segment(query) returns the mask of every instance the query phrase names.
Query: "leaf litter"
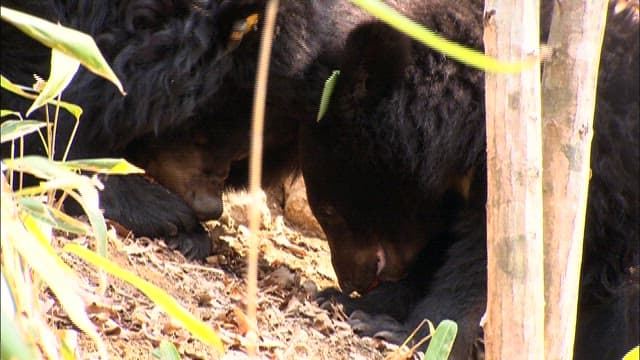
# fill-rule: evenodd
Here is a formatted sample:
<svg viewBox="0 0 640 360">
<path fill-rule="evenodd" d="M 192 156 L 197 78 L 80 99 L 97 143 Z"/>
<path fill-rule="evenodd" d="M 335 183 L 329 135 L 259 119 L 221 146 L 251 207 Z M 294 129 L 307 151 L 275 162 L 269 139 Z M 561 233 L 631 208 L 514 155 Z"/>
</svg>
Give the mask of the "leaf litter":
<svg viewBox="0 0 640 360">
<path fill-rule="evenodd" d="M 100 294 L 101 277 L 93 267 L 73 256 L 63 255 L 64 260 L 76 271 L 87 294 L 87 312 L 99 330 L 112 359 L 150 359 L 152 351 L 165 339 L 175 345 L 182 359 L 247 359 L 244 336 L 248 327 L 244 312 L 246 285 L 245 278 L 248 231 L 246 225 L 246 198 L 241 192 L 227 195 L 225 213 L 221 220 L 207 223 L 212 239 L 212 255 L 204 262 L 189 261 L 176 251 L 169 250 L 164 243 L 145 238 L 115 237 L 108 243 L 108 257 L 122 268 L 132 272 L 166 291 L 193 314 L 211 326 L 221 338 L 227 351 L 222 357 L 195 338 L 134 287 L 110 276 L 106 290 Z M 382 359 L 397 351 L 397 347 L 376 339 L 362 338 L 354 334 L 340 310 L 327 311 L 317 306 L 312 300 L 318 289 L 337 285 L 331 264 L 328 244 L 317 231 L 317 225 L 290 225 L 283 217 L 283 203 L 265 196 L 261 214 L 258 307 L 259 359 Z M 46 292 L 42 300 L 49 308 L 47 322 L 63 334 L 78 359 L 98 359 L 97 350 L 89 337 L 78 331 L 50 292 Z M 57 235 L 55 242 L 60 248 L 69 241 L 89 246 L 93 241 L 84 237 L 72 239 Z"/>
</svg>

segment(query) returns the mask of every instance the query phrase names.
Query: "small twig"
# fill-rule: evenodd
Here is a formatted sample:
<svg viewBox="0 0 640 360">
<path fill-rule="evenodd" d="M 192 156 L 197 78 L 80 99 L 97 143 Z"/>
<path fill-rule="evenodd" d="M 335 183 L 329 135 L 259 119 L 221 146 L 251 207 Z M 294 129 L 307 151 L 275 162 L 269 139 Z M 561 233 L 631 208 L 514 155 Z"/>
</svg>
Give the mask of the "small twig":
<svg viewBox="0 0 640 360">
<path fill-rule="evenodd" d="M 263 144 L 264 115 L 265 109 L 269 62 L 279 0 L 270 0 L 266 5 L 265 18 L 257 70 L 252 122 L 251 145 L 249 172 L 249 191 L 251 198 L 251 202 L 249 206 L 249 227 L 250 231 L 249 238 L 247 281 L 247 322 L 249 326 L 246 337 L 247 341 L 247 350 L 249 357 L 256 357 L 257 351 L 257 321 L 256 310 L 258 262 L 258 242 L 257 235 L 259 228 L 259 208 L 258 204 L 261 179 L 261 168 Z"/>
<path fill-rule="evenodd" d="M 197 270 L 211 272 L 220 275 L 225 275 L 225 271 L 216 268 L 210 267 L 200 266 L 202 265 L 191 264 L 183 263 L 185 264 L 180 264 L 180 267 Z"/>
</svg>

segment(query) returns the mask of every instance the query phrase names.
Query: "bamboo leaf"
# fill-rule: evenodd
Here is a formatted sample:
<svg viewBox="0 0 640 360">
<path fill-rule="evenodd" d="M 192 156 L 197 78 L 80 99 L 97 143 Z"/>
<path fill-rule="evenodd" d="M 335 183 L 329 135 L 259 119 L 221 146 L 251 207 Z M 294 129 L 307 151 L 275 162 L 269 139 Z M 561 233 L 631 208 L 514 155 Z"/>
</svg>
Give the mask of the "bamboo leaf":
<svg viewBox="0 0 640 360">
<path fill-rule="evenodd" d="M 34 120 L 7 120 L 0 125 L 0 141 L 2 143 L 14 140 L 39 130 L 39 129 L 48 126 L 45 122 Z"/>
<path fill-rule="evenodd" d="M 456 337 L 458 328 L 456 323 L 450 320 L 444 320 L 437 326 L 424 357 L 423 360 L 444 360 L 448 359 L 451 350 Z"/>
<path fill-rule="evenodd" d="M 355 4 L 381 20 L 418 41 L 463 63 L 476 68 L 486 71 L 500 73 L 516 73 L 521 71 L 538 63 L 538 58 L 532 57 L 529 61 L 519 62 L 504 62 L 485 55 L 481 52 L 476 50 L 467 48 L 452 41 L 446 39 L 436 33 L 413 21 L 404 16 L 391 7 L 379 0 L 350 0 Z"/>
<path fill-rule="evenodd" d="M 155 303 L 164 309 L 173 319 L 177 320 L 185 326 L 189 331 L 206 344 L 213 346 L 220 353 L 224 353 L 224 348 L 222 342 L 216 333 L 212 330 L 210 326 L 196 318 L 183 307 L 174 299 L 168 295 L 160 288 L 140 278 L 134 274 L 119 267 L 107 259 L 77 244 L 70 243 L 64 246 L 63 251 L 74 254 L 80 257 L 84 260 L 112 275 L 131 284 L 141 291 Z"/>
<path fill-rule="evenodd" d="M 79 67 L 80 62 L 74 58 L 66 55 L 56 49 L 52 49 L 50 75 L 43 88 L 31 106 L 26 113 L 27 118 L 34 110 L 50 102 L 61 93 L 69 84 L 75 75 Z"/>
<path fill-rule="evenodd" d="M 31 99 L 36 99 L 37 95 L 32 94 L 25 91 L 19 86 L 15 84 L 5 77 L 0 75 L 0 83 L 1 87 L 15 94 Z M 64 109 L 70 113 L 74 116 L 76 120 L 79 120 L 82 113 L 82 108 L 74 104 L 69 103 L 64 101 L 59 101 L 54 99 L 48 104 L 57 105 Z"/>
<path fill-rule="evenodd" d="M 155 358 L 161 360 L 180 360 L 180 355 L 173 343 L 169 342 L 165 340 L 162 340 L 158 348 L 155 348 L 150 354 Z"/>
<path fill-rule="evenodd" d="M 100 158 L 98 159 L 92 159 L 72 160 L 64 162 L 63 165 L 71 169 L 96 172 L 96 173 L 121 175 L 128 174 L 144 173 L 144 170 L 135 166 L 124 159 L 120 158 Z"/>
<path fill-rule="evenodd" d="M 33 346 L 29 344 L 20 336 L 21 332 L 18 327 L 14 317 L 2 311 L 0 314 L 0 340 L 0 357 L 4 359 L 27 360 L 36 359 L 37 352 Z"/>
<path fill-rule="evenodd" d="M 32 232 L 42 234 L 41 226 L 27 214 L 20 211 L 10 190 L 4 191 L 7 186 L 3 182 L 1 215 L 3 229 L 2 243 L 3 251 L 11 251 L 15 249 L 31 268 L 49 287 L 59 301 L 73 323 L 90 337 L 96 344 L 101 356 L 106 357 L 107 351 L 94 326 L 86 314 L 84 301 L 78 292 L 78 280 L 73 272 L 69 271 L 67 266 L 61 266 L 61 261 L 57 255 L 52 256 L 51 252 L 41 241 L 36 239 Z M 28 223 L 21 221 L 21 219 L 29 219 Z"/>
<path fill-rule="evenodd" d="M 18 11 L 2 6 L 0 15 L 2 19 L 12 24 L 29 36 L 49 47 L 57 50 L 80 61 L 86 67 L 92 72 L 112 82 L 119 90 L 122 94 L 126 94 L 121 83 L 100 52 L 97 46 L 91 36 L 76 30 Z"/>
<path fill-rule="evenodd" d="M 38 199 L 31 197 L 18 198 L 18 202 L 29 214 L 39 221 L 43 222 L 57 229 L 68 232 L 81 235 L 89 235 L 91 232 L 87 225 L 81 221 L 68 215 L 61 211 L 41 202 Z"/>
<path fill-rule="evenodd" d="M 623 358 L 623 360 L 636 360 L 640 359 L 640 347 L 638 346 L 637 346 L 634 348 L 626 354 Z"/>
<path fill-rule="evenodd" d="M 107 230 L 105 220 L 99 205 L 99 197 L 97 187 L 102 187 L 101 183 L 86 176 L 81 175 L 66 167 L 63 163 L 51 160 L 41 156 L 31 155 L 22 158 L 8 159 L 3 160 L 7 168 L 11 170 L 25 172 L 49 181 L 40 184 L 40 189 L 48 190 L 50 189 L 63 190 L 79 203 L 88 218 L 96 238 L 98 251 L 102 256 L 106 256 Z M 16 192 L 16 194 L 21 195 L 33 194 L 34 188 L 28 188 Z M 77 188 L 77 193 L 73 190 Z"/>
<path fill-rule="evenodd" d="M 332 94 L 340 75 L 340 71 L 335 69 L 325 82 L 323 90 L 321 97 L 319 109 L 317 117 L 317 121 L 319 122 L 325 114 L 328 109 Z"/>
<path fill-rule="evenodd" d="M 1 111 L 0 109 L 0 117 L 4 117 L 12 115 L 16 116 L 18 119 L 22 119 L 22 117 L 20 113 L 16 111 L 6 109 L 2 109 Z"/>
<path fill-rule="evenodd" d="M 90 179 L 78 174 L 56 161 L 50 160 L 45 157 L 36 155 L 29 155 L 21 158 L 5 159 L 3 160 L 8 169 L 29 173 L 41 179 L 49 180 L 54 179 L 60 184 L 66 186 L 80 187 L 84 184 L 92 184 Z"/>
</svg>

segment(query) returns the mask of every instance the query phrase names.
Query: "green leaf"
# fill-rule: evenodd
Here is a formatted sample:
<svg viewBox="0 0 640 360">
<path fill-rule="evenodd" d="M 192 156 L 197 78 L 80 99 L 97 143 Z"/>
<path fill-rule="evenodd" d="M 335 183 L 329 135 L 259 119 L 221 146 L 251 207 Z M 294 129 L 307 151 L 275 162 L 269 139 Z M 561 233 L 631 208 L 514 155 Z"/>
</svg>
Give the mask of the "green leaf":
<svg viewBox="0 0 640 360">
<path fill-rule="evenodd" d="M 1 87 L 13 93 L 26 97 L 32 97 L 34 100 L 35 98 L 36 97 L 22 90 L 20 87 L 9 80 L 3 75 L 1 75 L 0 78 L 1 79 L 0 83 Z"/>
<path fill-rule="evenodd" d="M 20 335 L 21 333 L 13 316 L 5 313 L 5 311 L 1 311 L 0 316 L 0 359 L 30 360 L 37 358 L 35 348 L 26 342 Z"/>
<path fill-rule="evenodd" d="M 63 251 L 75 254 L 91 264 L 100 268 L 108 273 L 121 279 L 132 285 L 141 291 L 156 304 L 162 308 L 174 319 L 180 322 L 195 336 L 208 345 L 212 346 L 220 353 L 224 353 L 224 348 L 222 342 L 218 336 L 210 326 L 196 318 L 183 307 L 174 299 L 165 293 L 163 290 L 128 271 L 120 268 L 109 260 L 77 244 L 70 243 L 64 246 Z"/>
<path fill-rule="evenodd" d="M 60 346 L 60 349 L 59 349 L 61 360 L 77 360 L 77 354 L 79 345 L 77 339 L 77 332 L 73 330 L 60 330 L 56 332 Z"/>
<path fill-rule="evenodd" d="M 84 185 L 93 185 L 90 178 L 80 175 L 69 169 L 59 162 L 51 160 L 45 157 L 36 155 L 28 155 L 21 158 L 5 159 L 3 160 L 8 169 L 25 172 L 33 175 L 41 179 L 50 180 L 54 179 L 60 184 L 60 188 L 68 187 L 77 188 Z"/>
<path fill-rule="evenodd" d="M 638 346 L 636 346 L 636 347 L 629 351 L 623 358 L 623 360 L 636 360 L 640 359 L 640 347 Z"/>
<path fill-rule="evenodd" d="M 32 197 L 24 197 L 19 199 L 18 198 L 18 203 L 32 216 L 37 220 L 45 223 L 57 229 L 68 232 L 80 235 L 87 235 L 91 233 L 91 231 L 87 225 L 81 221 L 68 215 L 61 211 L 41 202 L 37 199 Z"/>
<path fill-rule="evenodd" d="M 539 62 L 537 58 L 532 58 L 531 61 L 517 62 L 503 62 L 491 57 L 485 55 L 481 52 L 476 50 L 467 48 L 452 41 L 446 39 L 434 32 L 400 14 L 396 10 L 379 0 L 350 0 L 355 4 L 381 20 L 416 40 L 465 64 L 486 71 L 498 73 L 515 73 L 520 72 L 524 69 L 535 65 Z"/>
<path fill-rule="evenodd" d="M 48 126 L 45 122 L 34 120 L 7 120 L 0 125 L 0 140 L 2 143 L 14 140 L 22 137 L 26 135 L 39 130 L 39 129 Z"/>
<path fill-rule="evenodd" d="M 6 109 L 2 109 L 1 111 L 0 109 L 0 118 L 12 115 L 15 115 L 18 119 L 22 119 L 22 117 L 20 113 L 16 111 Z"/>
<path fill-rule="evenodd" d="M 21 241 L 25 239 L 23 238 L 13 242 L 21 242 L 20 246 L 16 246 L 22 257 L 29 260 L 29 265 L 49 287 L 59 301 L 62 307 L 66 312 L 73 323 L 93 340 L 101 353 L 106 354 L 104 345 L 93 324 L 89 319 L 85 311 L 86 306 L 78 290 L 80 281 L 63 268 L 57 265 L 58 261 L 49 256 L 45 248 L 37 241 L 33 240 L 33 237 L 29 236 L 29 241 Z"/>
<path fill-rule="evenodd" d="M 0 7 L 0 15 L 2 19 L 12 24 L 29 36 L 49 47 L 57 50 L 80 61 L 86 67 L 94 73 L 112 82 L 119 90 L 122 94 L 126 94 L 119 80 L 102 55 L 94 41 L 89 35 L 73 29 L 65 27 L 31 15 L 5 7 Z"/>
<path fill-rule="evenodd" d="M 319 122 L 325 114 L 328 109 L 332 94 L 340 75 L 340 71 L 335 69 L 325 82 L 323 90 L 321 97 L 319 109 L 317 117 L 317 121 Z"/>
<path fill-rule="evenodd" d="M 75 75 L 79 67 L 80 62 L 74 58 L 66 55 L 56 49 L 52 49 L 51 64 L 50 73 L 49 77 L 40 93 L 26 113 L 27 117 L 36 109 L 50 102 L 62 92 L 69 84 Z"/>
<path fill-rule="evenodd" d="M 0 299 L 2 299 L 2 305 L 0 303 L 1 311 L 12 317 L 16 316 L 16 303 L 14 293 L 10 287 L 4 272 L 6 271 L 6 268 L 2 267 L 4 265 L 0 265 Z M 11 273 L 11 278 L 18 277 L 24 275 L 21 270 L 16 270 L 16 272 L 20 272 L 19 274 Z"/>
<path fill-rule="evenodd" d="M 86 171 L 90 171 L 105 174 L 125 175 L 126 174 L 137 174 L 144 173 L 143 169 L 139 168 L 132 164 L 121 158 L 100 158 L 98 159 L 93 159 L 71 160 L 61 163 L 65 166 L 71 169 Z"/>
<path fill-rule="evenodd" d="M 99 206 L 99 197 L 97 189 L 92 186 L 83 186 L 78 188 L 80 196 L 74 198 L 81 206 L 87 216 L 93 230 L 94 237 L 95 235 L 98 254 L 106 258 L 107 254 L 107 230 L 105 218 Z M 73 196 L 73 192 L 69 194 Z"/>
<path fill-rule="evenodd" d="M 79 281 L 73 272 L 56 255 L 51 252 L 51 246 L 45 242 L 51 239 L 38 239 L 37 237 L 44 237 L 41 224 L 36 221 L 29 215 L 20 211 L 11 192 L 2 190 L 1 195 L 1 220 L 3 228 L 2 247 L 3 251 L 11 251 L 15 249 L 29 266 L 32 271 L 47 284 L 75 326 L 82 330 L 95 342 L 101 357 L 107 357 L 107 351 L 93 324 L 89 319 L 85 311 L 86 306 L 80 294 L 78 285 Z M 2 331 L 2 336 L 5 337 L 5 331 Z"/>
<path fill-rule="evenodd" d="M 23 90 L 17 85 L 12 82 L 5 77 L 0 75 L 0 83 L 1 87 L 13 93 L 29 99 L 35 99 L 38 97 Z M 62 101 L 53 100 L 48 103 L 50 104 L 57 105 L 66 110 L 74 116 L 77 122 L 82 114 L 82 109 L 77 105 Z"/>
<path fill-rule="evenodd" d="M 51 245 L 52 229 L 46 224 L 37 220 L 27 212 L 24 217 L 22 215 L 22 223 L 29 233 L 39 244 L 50 260 L 54 261 L 60 269 L 70 277 L 75 279 L 76 275 L 73 269 L 58 256 L 58 250 Z"/>
<path fill-rule="evenodd" d="M 0 321 L 1 326 L 0 331 L 0 359 L 6 359 L 27 360 L 34 359 L 36 354 L 35 349 L 32 345 L 26 342 L 24 338 L 20 336 L 22 333 L 15 320 L 16 314 L 16 307 L 14 295 L 5 276 L 6 268 L 1 268 L 0 275 L 0 285 L 1 293 L 0 297 L 2 306 Z M 13 278 L 25 275 L 21 273 L 19 274 L 10 274 Z"/>
<path fill-rule="evenodd" d="M 11 170 L 25 172 L 49 181 L 40 184 L 39 190 L 64 190 L 75 200 L 80 204 L 88 218 L 93 230 L 93 233 L 96 238 L 98 251 L 102 256 L 106 256 L 107 229 L 103 214 L 99 207 L 99 196 L 96 187 L 101 184 L 86 176 L 81 175 L 66 167 L 63 163 L 51 160 L 41 156 L 32 155 L 19 158 L 3 160 L 7 168 Z M 16 194 L 21 195 L 31 195 L 34 188 L 17 191 Z M 77 188 L 77 193 L 73 190 Z"/>
<path fill-rule="evenodd" d="M 431 339 L 423 360 L 444 360 L 448 359 L 451 350 L 458 330 L 456 323 L 450 320 L 443 320 L 437 327 Z"/>
<path fill-rule="evenodd" d="M 161 360 L 180 360 L 180 355 L 176 348 L 174 344 L 165 340 L 162 340 L 158 348 L 152 349 L 151 355 L 155 358 Z"/>
</svg>

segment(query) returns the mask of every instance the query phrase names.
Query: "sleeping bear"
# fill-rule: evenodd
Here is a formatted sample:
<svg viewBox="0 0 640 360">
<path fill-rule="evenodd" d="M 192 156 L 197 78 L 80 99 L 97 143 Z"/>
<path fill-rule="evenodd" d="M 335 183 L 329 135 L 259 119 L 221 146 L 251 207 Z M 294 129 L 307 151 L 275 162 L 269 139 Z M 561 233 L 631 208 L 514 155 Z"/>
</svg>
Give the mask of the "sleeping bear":
<svg viewBox="0 0 640 360">
<path fill-rule="evenodd" d="M 141 137 L 127 146 L 127 158 L 140 167 L 156 182 L 180 197 L 200 219 L 214 218 L 222 209 L 222 192 L 226 189 L 242 188 L 247 185 L 253 95 L 260 35 L 256 32 L 246 34 L 230 56 L 231 68 L 223 77 L 216 93 L 190 121 L 170 131 Z M 298 160 L 298 140 L 299 124 L 303 119 L 315 117 L 323 83 L 331 70 L 338 65 L 337 54 L 341 51 L 349 31 L 357 24 L 372 17 L 353 5 L 341 0 L 320 0 L 316 1 L 280 1 L 270 63 L 265 117 L 263 171 L 263 187 L 277 185 L 290 173 L 299 171 Z"/>
<path fill-rule="evenodd" d="M 104 176 L 105 189 L 99 196 L 106 216 L 141 236 L 160 237 L 191 258 L 202 258 L 210 254 L 210 241 L 200 221 L 218 218 L 223 210 L 221 191 L 228 186 L 242 186 L 246 181 L 251 113 L 260 33 L 251 29 L 262 26 L 249 23 L 248 18 L 257 13 L 261 19 L 265 1 L 251 0 L 198 1 L 192 0 L 125 0 L 106 2 L 49 0 L 45 1 L 7 1 L 2 4 L 90 33 L 129 93 L 123 97 L 112 84 L 82 68 L 63 95 L 64 100 L 80 105 L 85 110 L 68 158 L 123 157 L 147 170 L 148 175 Z M 302 117 L 315 114 L 317 101 L 326 72 L 323 67 L 315 66 L 321 50 L 339 46 L 334 40 L 335 27 L 327 27 L 329 9 L 339 8 L 341 1 L 322 0 L 313 2 L 285 1 L 281 3 L 271 61 L 265 135 L 265 185 L 292 171 L 297 161 L 298 125 Z M 2 52 L 3 73 L 16 83 L 27 84 L 33 83 L 32 73 L 47 76 L 51 51 L 3 22 Z M 74 120 L 62 111 L 56 139 L 58 157 L 62 154 L 73 128 Z M 2 108 L 23 110 L 27 108 L 29 102 L 3 91 Z M 44 154 L 38 136 L 27 136 L 26 153 Z M 10 150 L 8 144 L 2 148 L 2 157 L 9 157 Z M 64 206 L 73 213 L 80 211 L 70 202 Z M 40 113 L 33 118 L 44 118 Z"/>
<path fill-rule="evenodd" d="M 456 360 L 483 356 L 481 317 L 486 307 L 486 152 L 483 72 L 468 67 L 414 41 L 379 21 L 362 22 L 348 36 L 339 75 L 326 115 L 318 122 L 310 118 L 302 122 L 300 140 L 301 164 L 310 205 L 327 236 L 333 263 L 342 291 L 327 289 L 318 298 L 322 302 L 334 299 L 343 304 L 355 332 L 400 343 L 425 318 L 437 323 L 446 318 L 457 321 L 459 329 L 451 357 Z M 575 351 L 575 359 L 620 359 L 638 340 L 638 252 L 640 188 L 639 77 L 639 41 L 637 5 L 620 10 L 612 2 L 605 35 L 598 82 L 591 166 L 592 170 L 586 223 Z M 402 11 L 442 36 L 475 49 L 482 49 L 483 2 L 428 0 L 423 2 L 407 1 Z M 428 330 L 424 329 L 413 339 L 421 339 Z M 349 297 L 351 291 L 359 291 L 361 297 Z"/>
<path fill-rule="evenodd" d="M 147 170 L 148 175 L 104 176 L 105 189 L 100 198 L 105 215 L 141 236 L 159 237 L 191 258 L 203 258 L 210 253 L 210 241 L 200 221 L 218 218 L 223 210 L 221 193 L 225 188 L 242 186 L 246 183 L 251 113 L 260 33 L 250 29 L 262 27 L 263 0 L 123 0 L 107 2 L 51 0 L 43 1 L 7 0 L 2 5 L 40 16 L 86 32 L 92 35 L 129 94 L 121 97 L 113 85 L 82 68 L 63 95 L 64 100 L 79 104 L 85 111 L 68 158 L 122 157 Z M 357 24 L 372 17 L 343 0 L 318 0 L 314 1 L 281 1 L 270 63 L 266 117 L 264 161 L 265 185 L 273 183 L 297 168 L 299 123 L 302 119 L 315 116 L 323 81 L 336 64 L 336 56 L 342 48 L 348 32 Z M 32 74 L 47 75 L 50 51 L 10 26 L 3 24 L 2 50 L 3 72 L 14 82 L 25 84 L 33 83 Z M 57 146 L 66 146 L 75 121 L 64 112 L 58 126 Z M 29 105 L 23 100 L 3 91 L 2 108 L 24 110 Z M 27 153 L 43 153 L 37 136 L 27 137 Z M 255 26 L 247 20 L 255 13 L 260 21 Z M 9 146 L 3 146 L 2 157 L 10 156 Z M 77 205 L 64 204 L 72 212 L 78 212 Z"/>
<path fill-rule="evenodd" d="M 237 33 L 248 17 L 262 9 L 264 1 L 121 0 L 117 1 L 67 1 L 61 0 L 23 1 L 3 1 L 3 5 L 54 21 L 90 34 L 124 85 L 127 95 L 123 96 L 111 83 L 81 68 L 62 96 L 63 100 L 80 105 L 84 113 L 78 127 L 68 158 L 131 157 L 130 149 L 143 139 L 161 136 L 189 126 L 209 108 L 208 101 L 215 97 L 225 75 L 232 70 L 232 53 L 242 38 L 243 32 Z M 199 221 L 218 217 L 222 210 L 221 205 L 211 204 L 206 212 L 196 213 L 183 199 L 156 182 L 150 181 L 139 175 L 101 177 L 106 187 L 99 197 L 105 216 L 132 230 L 137 235 L 164 238 L 170 246 L 193 258 L 202 258 L 211 252 L 209 236 Z M 45 78 L 49 72 L 50 50 L 23 34 L 13 26 L 2 23 L 2 73 L 13 82 L 26 85 L 34 83 L 33 73 Z M 75 119 L 61 110 L 56 133 L 56 159 L 60 159 L 73 131 Z M 30 105 L 27 101 L 2 89 L 2 108 L 23 111 Z M 26 136 L 25 154 L 45 154 L 38 135 Z M 80 211 L 78 205 L 69 201 L 64 205 L 72 214 Z M 3 143 L 2 158 L 10 157 L 10 147 Z M 44 110 L 30 116 L 44 121 Z"/>
</svg>

